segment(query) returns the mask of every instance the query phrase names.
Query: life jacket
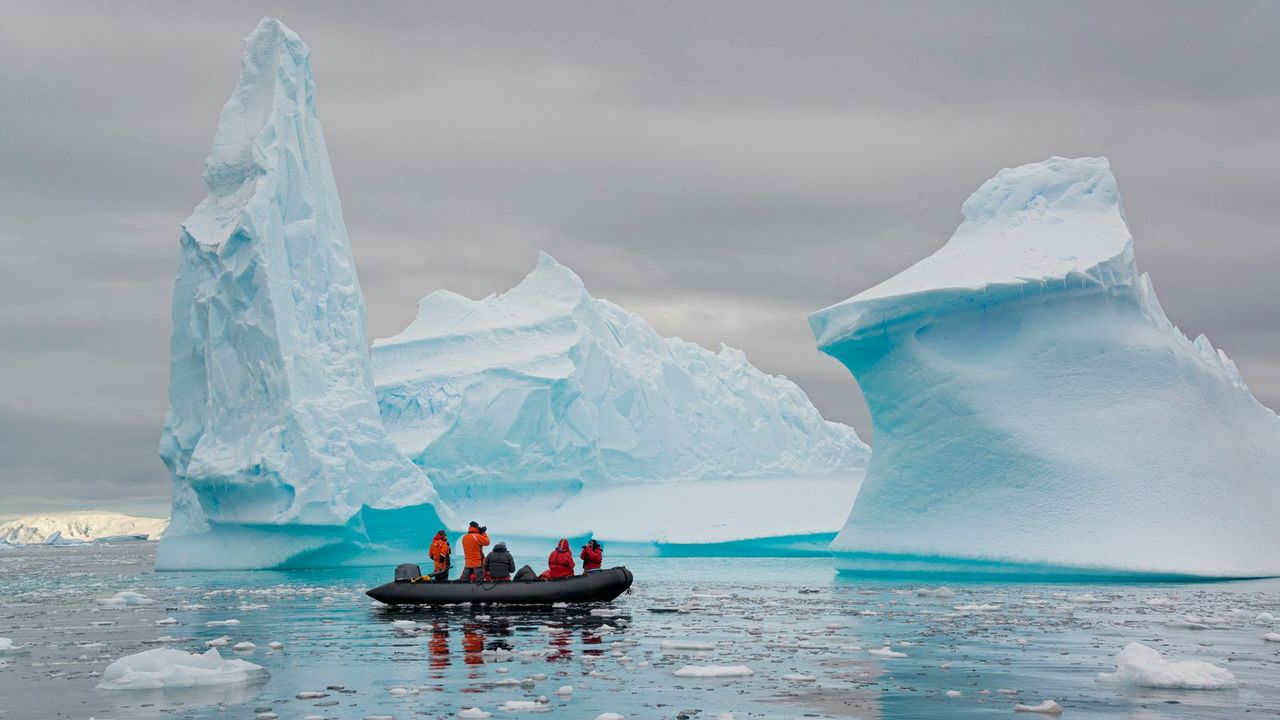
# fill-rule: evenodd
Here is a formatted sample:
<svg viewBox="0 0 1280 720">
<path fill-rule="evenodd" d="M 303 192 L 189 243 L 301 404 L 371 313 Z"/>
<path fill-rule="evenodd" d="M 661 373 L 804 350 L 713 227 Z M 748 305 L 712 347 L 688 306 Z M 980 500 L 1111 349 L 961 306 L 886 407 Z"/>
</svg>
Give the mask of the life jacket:
<svg viewBox="0 0 1280 720">
<path fill-rule="evenodd" d="M 575 565 L 567 540 L 562 539 L 549 556 L 548 561 L 549 569 L 547 575 L 551 578 L 571 577 L 574 573 Z"/>
<path fill-rule="evenodd" d="M 580 557 L 583 563 L 583 569 L 584 573 L 588 571 L 598 569 L 602 566 L 603 556 L 602 549 L 587 545 L 581 550 Z"/>
<path fill-rule="evenodd" d="M 429 550 L 429 556 L 434 562 L 434 571 L 439 572 L 450 566 L 451 546 L 446 535 L 442 531 L 434 537 Z"/>
<path fill-rule="evenodd" d="M 483 566 L 483 547 L 489 545 L 489 538 L 476 527 L 470 527 L 467 534 L 461 540 L 466 568 L 478 568 Z"/>
</svg>

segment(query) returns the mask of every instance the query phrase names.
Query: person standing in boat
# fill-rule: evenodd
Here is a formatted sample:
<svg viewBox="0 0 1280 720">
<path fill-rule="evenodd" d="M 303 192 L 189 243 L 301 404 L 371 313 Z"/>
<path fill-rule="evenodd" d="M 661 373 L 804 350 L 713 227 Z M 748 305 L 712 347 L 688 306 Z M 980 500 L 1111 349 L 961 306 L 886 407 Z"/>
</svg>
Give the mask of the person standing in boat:
<svg viewBox="0 0 1280 720">
<path fill-rule="evenodd" d="M 550 555 L 548 561 L 549 569 L 542 577 L 553 579 L 570 577 L 574 576 L 575 564 L 567 539 L 561 539 Z"/>
<path fill-rule="evenodd" d="M 460 578 L 461 581 L 479 582 L 483 580 L 483 568 L 484 554 L 482 548 L 488 545 L 487 527 L 483 527 L 473 520 L 469 525 L 468 532 L 461 540 L 464 556 L 464 569 Z"/>
<path fill-rule="evenodd" d="M 591 539 L 588 544 L 584 545 L 579 556 L 582 561 L 583 573 L 585 575 L 592 571 L 601 569 L 603 560 L 603 552 L 602 547 L 597 540 Z"/>
<path fill-rule="evenodd" d="M 447 580 L 451 564 L 451 544 L 448 539 L 446 530 L 440 529 L 432 540 L 429 550 L 429 557 L 434 563 L 434 568 L 431 579 L 439 581 Z"/>
</svg>

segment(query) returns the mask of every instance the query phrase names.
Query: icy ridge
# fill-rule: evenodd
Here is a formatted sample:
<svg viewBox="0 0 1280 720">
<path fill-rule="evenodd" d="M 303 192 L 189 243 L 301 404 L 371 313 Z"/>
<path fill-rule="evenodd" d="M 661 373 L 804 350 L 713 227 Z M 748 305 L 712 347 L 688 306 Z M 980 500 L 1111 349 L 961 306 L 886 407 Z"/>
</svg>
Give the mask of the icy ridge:
<svg viewBox="0 0 1280 720">
<path fill-rule="evenodd" d="M 482 494 L 485 487 L 532 486 L 540 483 L 596 485 L 637 481 L 679 482 L 706 478 L 861 471 L 870 452 L 851 428 L 824 420 L 794 382 L 757 371 L 740 351 L 723 345 L 717 353 L 676 338 L 662 338 L 643 319 L 607 301 L 590 297 L 579 276 L 544 253 L 532 273 L 508 293 L 472 301 L 450 292 L 434 292 L 419 303 L 418 316 L 401 334 L 374 342 L 373 360 L 380 410 L 391 437 L 430 477 L 448 501 L 457 493 Z"/>
<path fill-rule="evenodd" d="M 965 203 L 965 220 L 944 248 L 890 280 L 810 316 L 819 347 L 850 367 L 870 406 L 877 447 L 848 523 L 832 545 L 841 569 L 1053 574 L 1099 574 L 1236 577 L 1280 574 L 1280 419 L 1254 399 L 1234 363 L 1203 336 L 1190 341 L 1165 315 L 1149 277 L 1137 270 L 1114 178 L 1104 158 L 1054 159 L 1001 172 Z"/>
<path fill-rule="evenodd" d="M 174 481 L 172 523 L 159 550 L 158 567 L 275 567 L 301 561 L 324 564 L 357 556 L 356 550 L 380 544 L 374 531 L 396 533 L 384 519 L 376 523 L 369 511 L 419 508 L 418 521 L 439 523 L 440 501 L 428 479 L 389 442 L 378 415 L 369 366 L 364 307 L 316 105 L 307 45 L 276 19 L 265 18 L 247 39 L 240 79 L 221 115 L 204 177 L 210 193 L 182 226 L 180 261 L 174 291 L 169 408 L 160 451 Z"/>
<path fill-rule="evenodd" d="M 42 544 L 56 535 L 60 539 L 75 541 L 91 541 L 109 537 L 126 536 L 142 536 L 157 540 L 167 525 L 168 520 L 130 516 L 120 513 L 104 511 L 79 511 L 26 516 L 0 522 L 0 541 L 12 544 Z"/>
</svg>

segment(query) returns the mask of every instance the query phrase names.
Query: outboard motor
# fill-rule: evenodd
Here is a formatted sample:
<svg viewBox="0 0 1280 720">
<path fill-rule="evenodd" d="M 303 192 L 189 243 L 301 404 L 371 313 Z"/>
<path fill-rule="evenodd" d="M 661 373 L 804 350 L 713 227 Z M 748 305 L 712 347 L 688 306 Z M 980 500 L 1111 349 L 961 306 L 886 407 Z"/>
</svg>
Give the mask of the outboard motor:
<svg viewBox="0 0 1280 720">
<path fill-rule="evenodd" d="M 407 563 L 398 565 L 395 570 L 394 579 L 395 583 L 407 583 L 417 581 L 422 575 L 418 564 Z"/>
</svg>

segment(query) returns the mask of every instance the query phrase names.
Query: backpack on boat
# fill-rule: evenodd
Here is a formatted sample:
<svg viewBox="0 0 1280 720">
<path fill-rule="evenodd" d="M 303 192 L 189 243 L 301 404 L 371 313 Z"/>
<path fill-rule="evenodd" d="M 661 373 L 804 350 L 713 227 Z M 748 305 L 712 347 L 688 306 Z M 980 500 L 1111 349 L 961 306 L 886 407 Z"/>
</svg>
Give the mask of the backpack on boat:
<svg viewBox="0 0 1280 720">
<path fill-rule="evenodd" d="M 517 571 L 513 579 L 517 581 L 522 580 L 532 580 L 537 579 L 537 575 L 533 569 L 529 565 L 525 565 Z"/>
<path fill-rule="evenodd" d="M 408 563 L 398 565 L 395 570 L 394 579 L 395 583 L 416 582 L 422 575 L 419 567 L 417 564 Z"/>
</svg>

